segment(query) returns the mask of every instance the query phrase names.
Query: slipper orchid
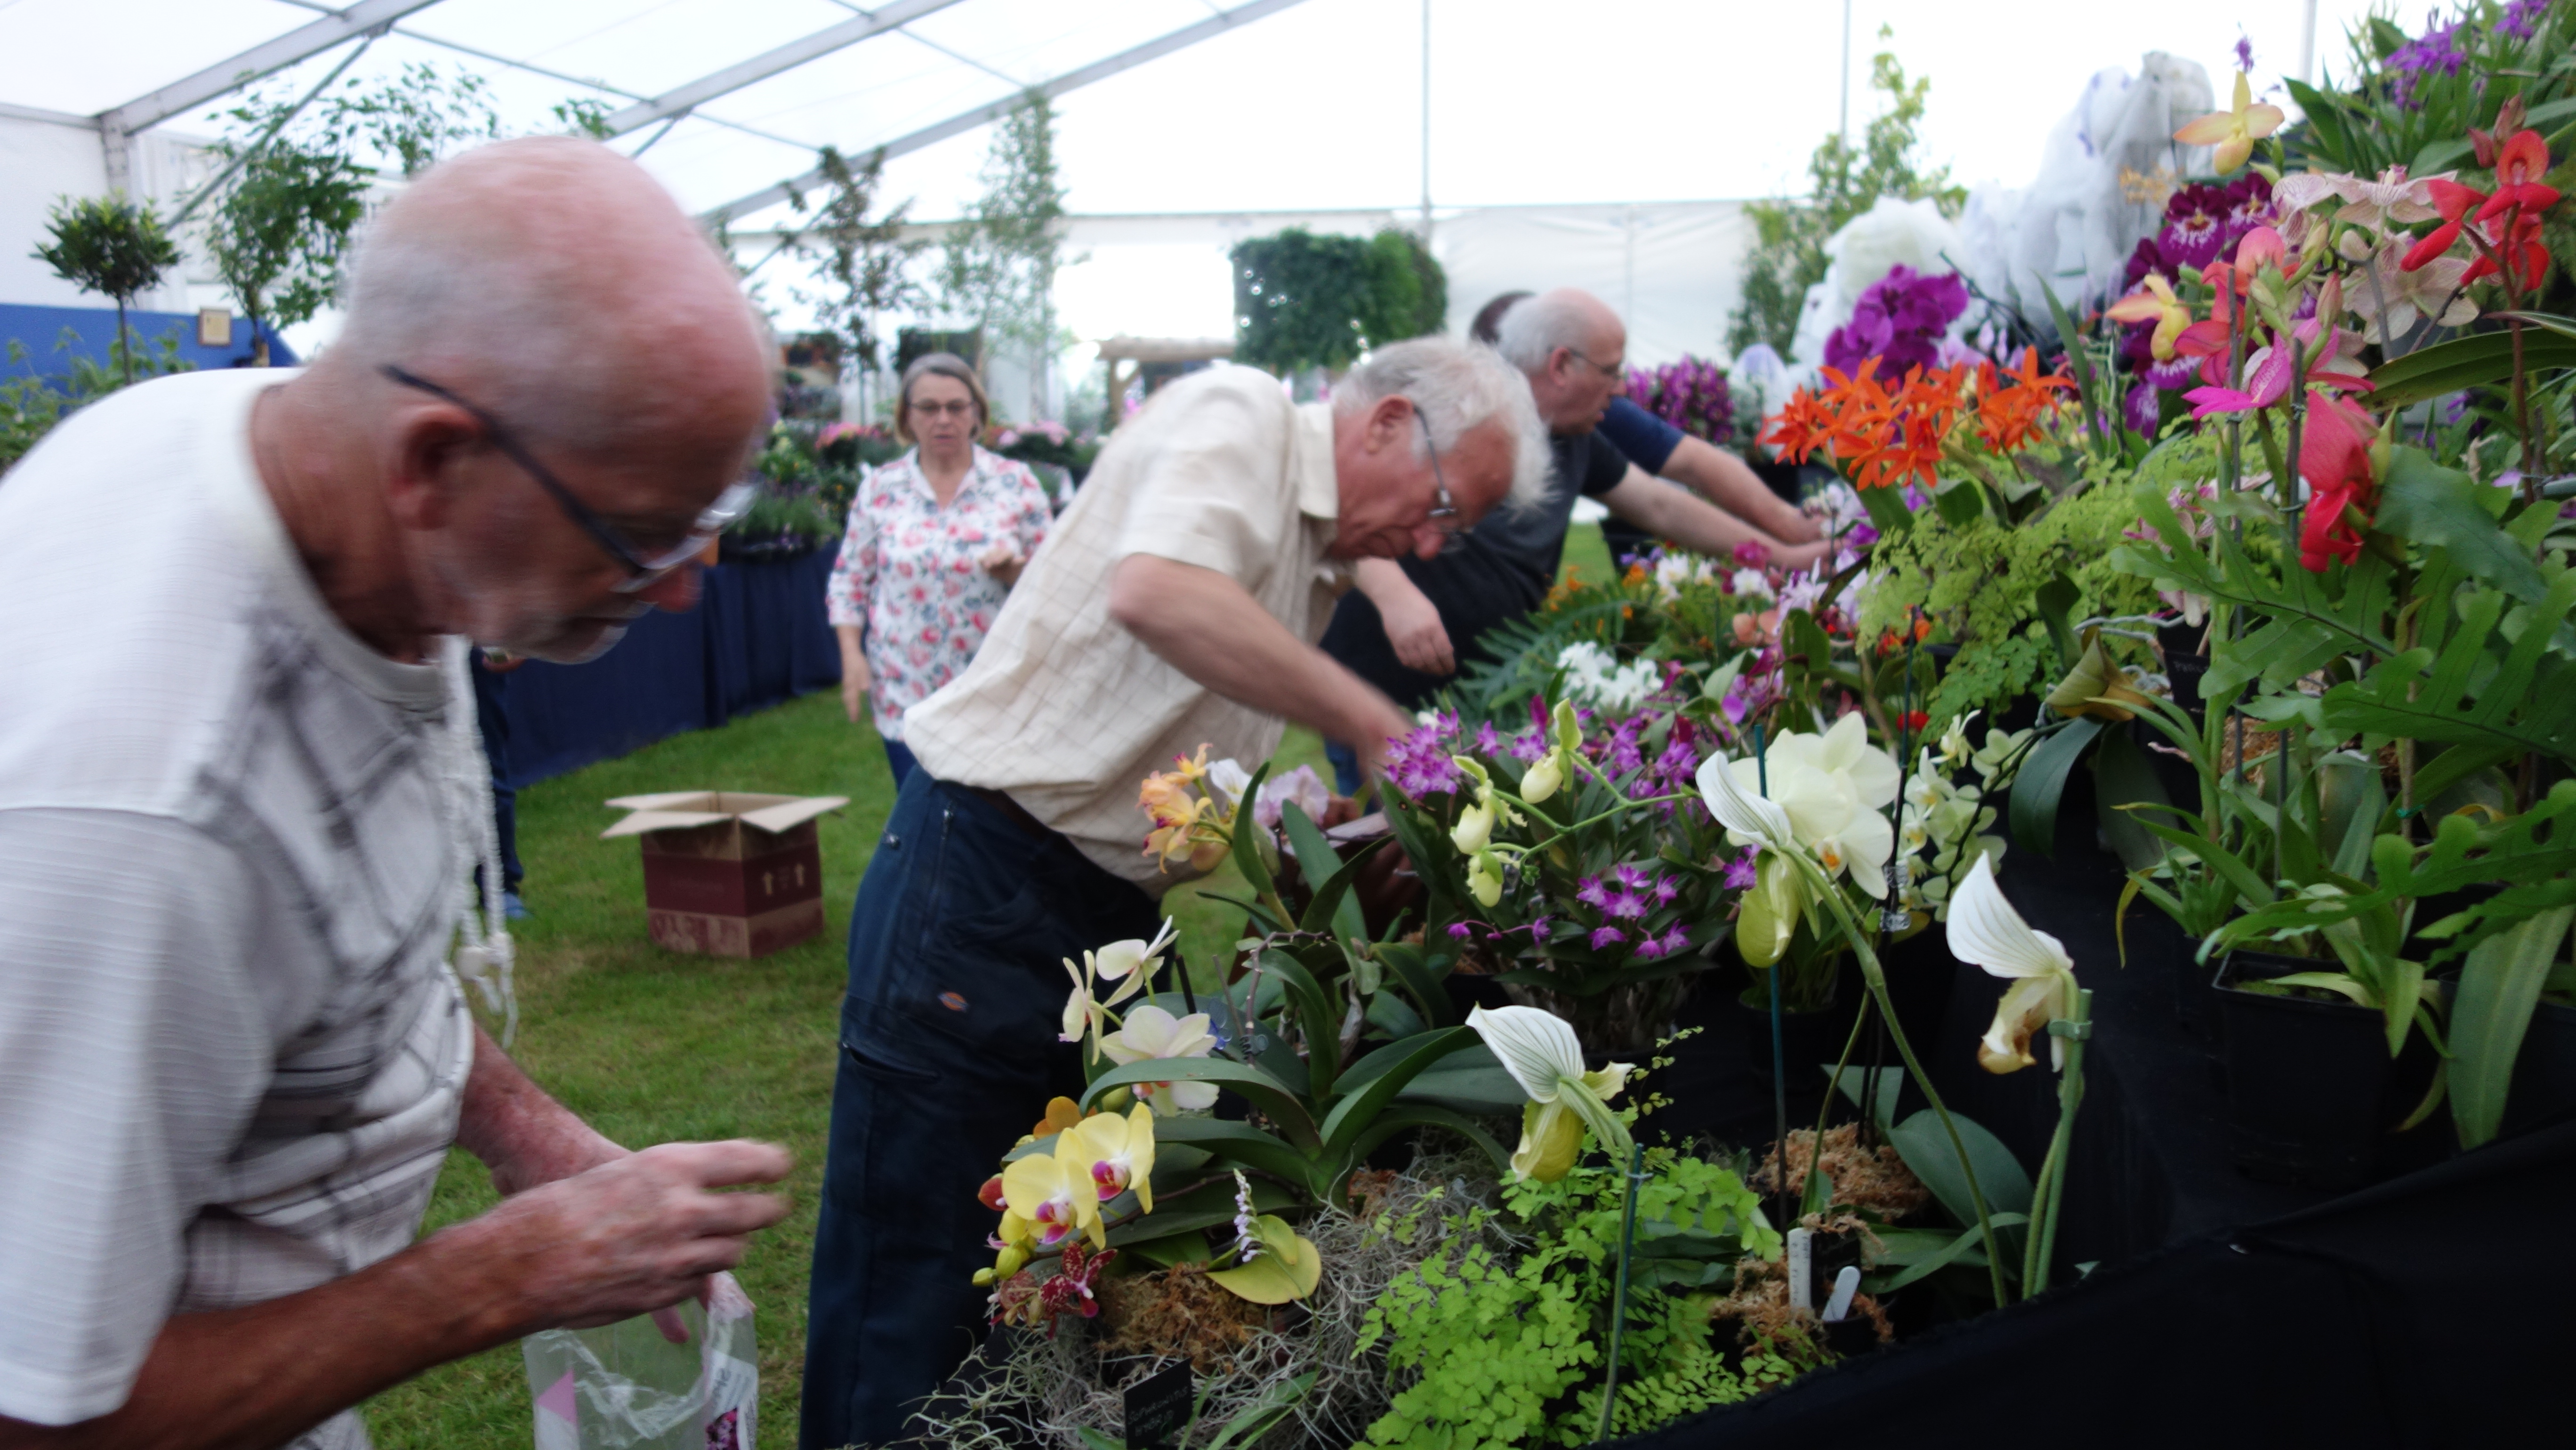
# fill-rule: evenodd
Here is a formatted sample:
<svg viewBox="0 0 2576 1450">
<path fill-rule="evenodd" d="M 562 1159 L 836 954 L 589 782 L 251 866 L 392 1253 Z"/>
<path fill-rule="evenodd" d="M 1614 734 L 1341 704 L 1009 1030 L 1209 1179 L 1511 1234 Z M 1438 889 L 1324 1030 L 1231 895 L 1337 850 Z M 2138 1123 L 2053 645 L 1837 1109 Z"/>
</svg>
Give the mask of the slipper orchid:
<svg viewBox="0 0 2576 1450">
<path fill-rule="evenodd" d="M 1579 1154 L 1586 1126 L 1616 1163 L 1627 1159 L 1630 1140 L 1626 1127 L 1605 1106 L 1622 1090 L 1632 1066 L 1614 1062 L 1597 1072 L 1585 1072 L 1580 1048 L 1571 1026 L 1554 1015 L 1533 1007 L 1507 1006 L 1472 1010 L 1467 1021 L 1532 1101 L 1524 1109 L 1523 1137 L 1511 1160 L 1516 1181 L 1556 1182 L 1570 1170 Z"/>
<path fill-rule="evenodd" d="M 1093 1116 L 1071 1131 L 1081 1140 L 1081 1156 L 1090 1160 L 1088 1172 L 1099 1201 L 1105 1202 L 1132 1188 L 1144 1213 L 1152 1213 L 1151 1175 L 1155 1151 L 1152 1109 L 1140 1101 L 1125 1117 L 1110 1112 Z"/>
<path fill-rule="evenodd" d="M 1098 1214 L 1098 1194 L 1083 1130 L 1078 1128 L 1059 1133 L 1053 1154 L 1032 1154 L 1009 1162 L 1003 1169 L 1003 1193 L 1007 1206 L 1003 1235 L 1009 1239 L 1013 1217 L 1026 1224 L 1026 1233 L 1042 1249 L 1052 1249 L 1087 1231 L 1098 1245 L 1106 1245 Z"/>
<path fill-rule="evenodd" d="M 2215 147 L 2214 168 L 2221 176 L 2244 167 L 2251 156 L 2254 141 L 2273 135 L 2287 119 L 2284 110 L 2274 105 L 2253 102 L 2246 73 L 2237 73 L 2230 110 L 2203 115 L 2173 132 L 2173 139 L 2186 145 Z"/>
<path fill-rule="evenodd" d="M 1946 936 L 1952 956 L 2011 982 L 1977 1051 L 1979 1065 L 1991 1073 L 2006 1074 L 2034 1064 L 2029 1041 L 2051 1021 L 2073 1016 L 2077 989 L 2072 960 L 2056 937 L 2031 929 L 2005 898 L 1994 878 L 1991 860 L 1981 855 L 1952 894 Z M 2066 1049 L 2063 1039 L 2051 1038 L 2052 1064 L 2062 1071 Z"/>
<path fill-rule="evenodd" d="M 1128 1013 L 1120 1031 L 1102 1038 L 1101 1048 L 1120 1065 L 1141 1061 L 1207 1057 L 1215 1047 L 1208 1014 L 1199 1013 L 1175 1019 L 1167 1010 L 1147 1002 Z M 1219 1091 L 1212 1083 L 1181 1081 L 1130 1084 L 1133 1090 L 1168 1115 L 1213 1107 Z"/>
</svg>

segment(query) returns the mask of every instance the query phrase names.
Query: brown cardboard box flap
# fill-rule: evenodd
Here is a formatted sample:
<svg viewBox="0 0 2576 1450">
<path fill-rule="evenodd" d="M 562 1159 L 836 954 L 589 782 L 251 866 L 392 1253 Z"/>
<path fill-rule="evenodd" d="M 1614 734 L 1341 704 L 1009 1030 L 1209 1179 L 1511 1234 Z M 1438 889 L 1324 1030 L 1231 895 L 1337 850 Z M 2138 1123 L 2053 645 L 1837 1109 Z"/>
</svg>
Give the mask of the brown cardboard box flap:
<svg viewBox="0 0 2576 1450">
<path fill-rule="evenodd" d="M 802 797 L 748 792 L 680 791 L 621 797 L 605 802 L 609 806 L 629 810 L 631 814 L 601 832 L 603 839 L 640 835 L 663 830 L 695 828 L 735 819 L 762 831 L 780 833 L 848 804 L 848 798 L 833 796 Z"/>
</svg>

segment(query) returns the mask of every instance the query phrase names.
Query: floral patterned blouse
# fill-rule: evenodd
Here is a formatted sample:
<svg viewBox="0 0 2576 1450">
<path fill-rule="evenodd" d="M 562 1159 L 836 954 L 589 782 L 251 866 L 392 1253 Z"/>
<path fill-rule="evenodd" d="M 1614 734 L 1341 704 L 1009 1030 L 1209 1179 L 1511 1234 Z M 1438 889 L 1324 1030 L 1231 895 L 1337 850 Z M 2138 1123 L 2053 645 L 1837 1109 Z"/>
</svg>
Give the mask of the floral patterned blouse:
<svg viewBox="0 0 2576 1450">
<path fill-rule="evenodd" d="M 1048 497 L 1029 468 L 976 447 L 968 473 L 947 507 L 941 507 L 919 465 L 918 448 L 874 471 L 862 482 L 849 513 L 847 533 L 827 586 L 827 608 L 832 625 L 865 625 L 874 720 L 882 738 L 901 739 L 903 712 L 955 678 L 970 662 L 1006 598 L 1007 589 L 977 562 L 998 542 L 1011 541 L 1024 559 L 1033 556 L 1053 519 Z"/>
</svg>

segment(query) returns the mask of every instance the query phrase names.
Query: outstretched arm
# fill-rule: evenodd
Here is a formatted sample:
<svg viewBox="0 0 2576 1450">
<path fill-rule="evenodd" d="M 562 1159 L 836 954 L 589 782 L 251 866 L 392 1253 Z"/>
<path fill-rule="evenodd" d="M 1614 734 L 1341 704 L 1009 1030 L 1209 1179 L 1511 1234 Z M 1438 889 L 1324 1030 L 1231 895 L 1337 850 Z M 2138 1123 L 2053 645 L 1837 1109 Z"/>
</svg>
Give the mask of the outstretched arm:
<svg viewBox="0 0 2576 1450">
<path fill-rule="evenodd" d="M 1748 541 L 1761 542 L 1770 552 L 1773 560 L 1787 567 L 1801 568 L 1824 556 L 1831 545 L 1824 542 L 1790 544 L 1764 532 L 1694 496 L 1658 482 L 1632 466 L 1623 481 L 1600 498 L 1612 512 L 1640 528 L 1694 550 L 1723 560 L 1737 544 Z"/>
<path fill-rule="evenodd" d="M 1786 543 L 1811 543 L 1823 537 L 1815 521 L 1781 498 L 1739 457 L 1695 436 L 1685 435 L 1663 466 L 1663 476 L 1691 487 L 1708 501 Z"/>
</svg>

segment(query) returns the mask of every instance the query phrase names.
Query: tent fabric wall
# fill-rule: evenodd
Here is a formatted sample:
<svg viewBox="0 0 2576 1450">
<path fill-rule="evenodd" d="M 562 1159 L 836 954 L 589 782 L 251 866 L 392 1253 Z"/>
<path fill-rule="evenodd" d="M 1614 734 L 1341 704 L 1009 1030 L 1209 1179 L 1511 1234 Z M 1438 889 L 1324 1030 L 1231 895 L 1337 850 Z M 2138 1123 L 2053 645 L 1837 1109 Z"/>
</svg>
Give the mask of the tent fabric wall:
<svg viewBox="0 0 2576 1450">
<path fill-rule="evenodd" d="M 700 603 L 685 614 L 650 613 L 635 620 L 624 639 L 597 660 L 570 666 L 534 661 L 507 677 L 502 706 L 509 724 L 507 784 L 521 787 L 623 754 L 675 734 L 720 726 L 739 716 L 839 683 L 839 648 L 824 607 L 825 586 L 838 544 L 787 559 L 721 563 L 703 572 Z"/>
<path fill-rule="evenodd" d="M 1689 354 L 1708 359 L 1732 355 L 1723 342 L 1728 316 L 1737 304 L 1754 227 L 1741 201 L 1692 201 L 1604 206 L 1507 207 L 1466 210 L 1435 220 L 1433 250 L 1447 272 L 1451 332 L 1460 334 L 1483 304 L 1499 292 L 1573 286 L 1595 293 L 1627 320 L 1629 362 L 1656 366 Z"/>
</svg>

